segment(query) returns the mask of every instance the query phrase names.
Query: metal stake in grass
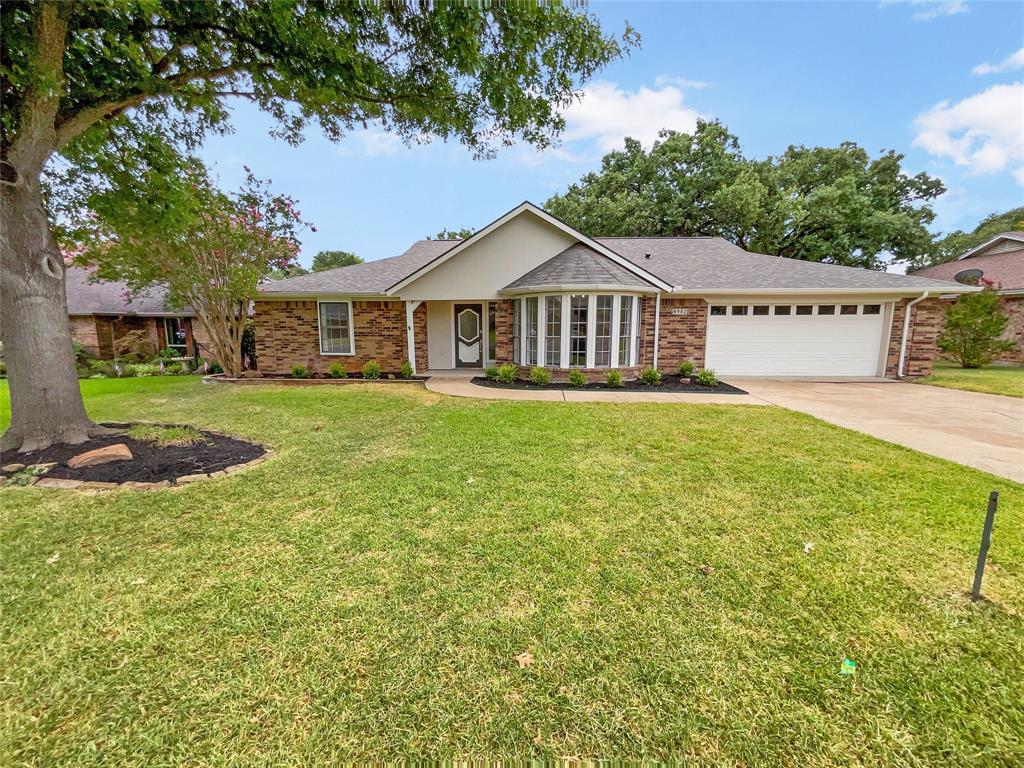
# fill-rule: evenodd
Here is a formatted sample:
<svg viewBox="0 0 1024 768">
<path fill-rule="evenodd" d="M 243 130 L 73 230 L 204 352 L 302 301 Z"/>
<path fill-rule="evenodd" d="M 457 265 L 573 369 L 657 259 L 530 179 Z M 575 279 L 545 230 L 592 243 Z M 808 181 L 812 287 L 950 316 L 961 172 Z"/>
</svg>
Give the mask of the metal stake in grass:
<svg viewBox="0 0 1024 768">
<path fill-rule="evenodd" d="M 985 565 L 990 542 L 992 529 L 999 496 L 999 491 L 992 491 L 989 497 L 988 506 L 981 541 L 972 590 L 971 595 L 972 599 L 981 600 L 981 588 Z"/>
</svg>

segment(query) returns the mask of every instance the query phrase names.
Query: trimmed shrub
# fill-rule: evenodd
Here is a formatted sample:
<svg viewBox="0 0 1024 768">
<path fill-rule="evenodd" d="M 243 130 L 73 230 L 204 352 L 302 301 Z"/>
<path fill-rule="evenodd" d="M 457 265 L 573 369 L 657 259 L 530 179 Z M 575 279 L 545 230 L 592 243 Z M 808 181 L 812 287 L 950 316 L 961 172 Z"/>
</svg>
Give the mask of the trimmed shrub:
<svg viewBox="0 0 1024 768">
<path fill-rule="evenodd" d="M 156 376 L 161 375 L 160 365 L 151 363 L 128 363 L 123 366 L 123 371 L 130 371 L 130 373 L 124 373 L 121 375 L 143 377 Z"/>
<path fill-rule="evenodd" d="M 409 379 L 413 377 L 414 373 L 411 363 L 407 360 L 402 362 L 400 369 L 400 377 L 404 379 Z"/>
<path fill-rule="evenodd" d="M 341 363 L 337 362 L 332 362 L 329 367 L 329 374 L 330 378 L 339 379 L 344 379 L 348 377 L 348 373 Z"/>
<path fill-rule="evenodd" d="M 613 388 L 620 388 L 624 386 L 623 379 L 621 372 L 617 370 L 609 370 L 606 376 L 606 382 L 608 387 Z"/>
<path fill-rule="evenodd" d="M 362 370 L 363 379 L 376 380 L 381 378 L 382 372 L 381 366 L 379 364 L 376 360 L 369 360 L 363 365 Z"/>
<path fill-rule="evenodd" d="M 208 363 L 207 373 L 211 375 L 216 374 L 221 374 L 224 372 L 222 367 L 217 361 L 213 361 Z"/>
<path fill-rule="evenodd" d="M 678 370 L 679 376 L 685 378 L 689 378 L 693 372 L 694 368 L 693 362 L 689 361 L 685 361 L 680 364 Z"/>
<path fill-rule="evenodd" d="M 660 371 L 652 366 L 642 371 L 640 378 L 643 383 L 652 386 L 660 385 L 662 380 L 662 375 Z"/>
<path fill-rule="evenodd" d="M 170 347 L 168 347 L 159 352 L 158 358 L 164 360 L 169 360 L 177 358 L 183 356 L 183 355 L 176 350 Z"/>
<path fill-rule="evenodd" d="M 543 367 L 532 367 L 530 374 L 530 380 L 533 384 L 542 386 L 550 384 L 551 380 L 551 375 L 549 370 Z"/>
<path fill-rule="evenodd" d="M 306 366 L 297 365 L 292 367 L 291 372 L 293 378 L 298 379 L 309 379 L 309 372 Z"/>
<path fill-rule="evenodd" d="M 484 375 L 487 379 L 492 380 L 496 379 L 498 372 L 498 367 L 489 367 L 484 370 Z"/>
<path fill-rule="evenodd" d="M 511 384 L 516 381 L 518 374 L 518 367 L 514 364 L 509 363 L 499 366 L 496 370 L 495 380 L 499 383 L 506 384 Z"/>
<path fill-rule="evenodd" d="M 718 384 L 718 379 L 714 369 L 702 368 L 698 372 L 694 379 L 695 383 L 702 386 L 713 387 Z"/>
<path fill-rule="evenodd" d="M 569 374 L 568 379 L 569 384 L 574 387 L 584 387 L 587 383 L 587 377 L 583 372 L 577 369 L 572 369 Z"/>
</svg>

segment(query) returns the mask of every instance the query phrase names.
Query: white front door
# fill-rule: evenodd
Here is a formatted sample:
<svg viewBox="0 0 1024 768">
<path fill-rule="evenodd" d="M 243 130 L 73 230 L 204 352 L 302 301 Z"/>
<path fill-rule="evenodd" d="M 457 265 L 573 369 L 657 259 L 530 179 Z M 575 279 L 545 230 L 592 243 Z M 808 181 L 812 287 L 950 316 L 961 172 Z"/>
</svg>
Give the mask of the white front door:
<svg viewBox="0 0 1024 768">
<path fill-rule="evenodd" d="M 884 328 L 885 306 L 880 304 L 836 304 L 711 305 L 708 321 L 705 365 L 721 375 L 782 376 L 877 376 L 880 371 Z"/>
</svg>

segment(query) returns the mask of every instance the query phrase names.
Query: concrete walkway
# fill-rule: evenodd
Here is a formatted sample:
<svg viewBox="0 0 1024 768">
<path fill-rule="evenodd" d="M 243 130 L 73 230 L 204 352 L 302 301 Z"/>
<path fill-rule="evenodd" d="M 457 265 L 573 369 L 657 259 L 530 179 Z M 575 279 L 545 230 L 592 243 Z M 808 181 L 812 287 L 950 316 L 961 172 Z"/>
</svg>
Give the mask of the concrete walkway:
<svg viewBox="0 0 1024 768">
<path fill-rule="evenodd" d="M 730 379 L 731 383 L 749 392 L 745 395 L 626 392 L 504 390 L 474 385 L 469 380 L 480 371 L 428 372 L 427 389 L 452 396 L 497 399 L 584 402 L 639 402 L 774 405 L 803 412 L 837 425 L 1019 482 L 1024 482 L 1024 400 L 1008 397 L 878 379 L 859 381 L 826 382 L 802 380 Z"/>
</svg>

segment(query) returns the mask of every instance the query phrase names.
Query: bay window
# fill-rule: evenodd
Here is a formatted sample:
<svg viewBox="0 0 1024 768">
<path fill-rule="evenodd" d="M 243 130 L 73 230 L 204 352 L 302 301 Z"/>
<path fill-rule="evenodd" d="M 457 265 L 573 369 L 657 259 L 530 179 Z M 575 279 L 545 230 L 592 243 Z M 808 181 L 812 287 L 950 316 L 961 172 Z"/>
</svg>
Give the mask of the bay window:
<svg viewBox="0 0 1024 768">
<path fill-rule="evenodd" d="M 545 366 L 557 368 L 561 366 L 562 303 L 562 296 L 546 296 L 545 301 L 545 362 Z"/>
<path fill-rule="evenodd" d="M 634 310 L 635 298 L 631 296 L 620 296 L 618 352 L 617 360 L 618 366 L 629 366 L 633 355 L 635 331 Z"/>
<path fill-rule="evenodd" d="M 588 308 L 589 299 L 588 295 L 571 295 L 570 300 L 569 355 L 569 367 L 587 367 Z"/>
<path fill-rule="evenodd" d="M 539 301 L 538 297 L 528 297 L 525 301 L 525 356 L 524 365 L 536 366 L 538 361 L 538 315 Z"/>
<path fill-rule="evenodd" d="M 613 295 L 597 295 L 596 300 L 595 326 L 594 361 L 593 366 L 598 367 L 607 367 L 611 365 L 611 345 L 613 314 Z"/>
</svg>

